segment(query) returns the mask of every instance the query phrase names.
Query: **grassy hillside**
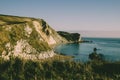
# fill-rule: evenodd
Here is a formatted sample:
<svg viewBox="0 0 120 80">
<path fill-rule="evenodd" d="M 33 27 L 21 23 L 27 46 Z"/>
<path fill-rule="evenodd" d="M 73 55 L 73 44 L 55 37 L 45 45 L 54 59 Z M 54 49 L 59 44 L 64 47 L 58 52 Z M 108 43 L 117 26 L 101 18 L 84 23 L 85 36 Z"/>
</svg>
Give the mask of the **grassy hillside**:
<svg viewBox="0 0 120 80">
<path fill-rule="evenodd" d="M 40 51 L 38 52 L 43 51 L 50 49 L 49 45 L 45 42 L 44 41 L 40 41 L 39 39 L 39 35 L 34 28 L 34 27 L 31 26 L 32 30 L 33 30 L 31 34 L 30 33 L 30 37 L 28 37 L 27 38 L 26 33 L 24 29 L 24 27 L 27 23 L 30 27 L 30 23 L 29 25 L 30 22 L 26 23 L 28 22 L 23 22 L 25 23 L 21 23 L 17 24 L 19 23 L 15 24 L 7 25 L 4 27 L 5 26 L 0 26 L 0 35 L 1 33 L 0 40 L 0 46 L 1 44 L 0 48 L 0 52 L 4 51 L 2 50 L 5 49 L 5 44 L 10 43 L 12 44 L 12 46 L 16 45 L 16 42 L 21 39 L 27 40 L 28 43 L 33 46 L 33 48 L 37 49 L 37 51 Z"/>
<path fill-rule="evenodd" d="M 63 37 L 60 35 L 52 28 L 47 24 L 47 22 L 42 19 L 33 18 L 27 17 L 23 17 L 7 15 L 0 15 L 0 46 L 0 56 L 5 57 L 6 57 L 7 60 L 10 55 L 19 56 L 21 56 L 25 58 L 29 57 L 28 58 L 28 59 L 32 57 L 32 59 L 36 59 L 40 56 L 43 56 L 41 55 L 35 55 L 37 54 L 44 53 L 42 52 L 47 52 L 46 55 L 43 55 L 44 57 L 49 56 L 53 56 L 54 54 L 54 52 L 52 52 L 52 48 L 56 45 L 62 43 L 66 43 L 70 41 L 64 37 Z M 51 53 L 51 55 L 49 55 L 47 54 Z M 48 52 L 49 51 L 51 52 Z"/>
<path fill-rule="evenodd" d="M 35 18 L 22 17 L 16 16 L 6 15 L 2 15 L 1 13 L 0 18 L 0 25 L 12 24 L 16 24 L 23 23 L 25 22 L 34 20 Z"/>
</svg>

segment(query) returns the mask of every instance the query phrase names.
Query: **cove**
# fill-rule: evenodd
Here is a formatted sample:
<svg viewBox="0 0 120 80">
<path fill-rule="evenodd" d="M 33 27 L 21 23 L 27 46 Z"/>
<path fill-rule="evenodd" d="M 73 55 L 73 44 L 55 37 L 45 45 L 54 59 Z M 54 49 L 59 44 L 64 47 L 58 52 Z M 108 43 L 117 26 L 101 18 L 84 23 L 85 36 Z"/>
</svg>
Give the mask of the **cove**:
<svg viewBox="0 0 120 80">
<path fill-rule="evenodd" d="M 82 38 L 85 40 L 94 41 L 91 43 L 76 43 L 62 44 L 56 47 L 55 50 L 56 52 L 61 53 L 67 55 L 74 56 L 74 60 L 77 60 L 83 62 L 89 61 L 89 57 L 88 59 L 89 54 L 93 52 L 93 48 L 97 47 L 96 48 L 98 49 L 97 52 L 103 54 L 105 58 L 105 60 L 114 62 L 115 61 L 120 61 L 120 39 L 118 38 Z"/>
</svg>

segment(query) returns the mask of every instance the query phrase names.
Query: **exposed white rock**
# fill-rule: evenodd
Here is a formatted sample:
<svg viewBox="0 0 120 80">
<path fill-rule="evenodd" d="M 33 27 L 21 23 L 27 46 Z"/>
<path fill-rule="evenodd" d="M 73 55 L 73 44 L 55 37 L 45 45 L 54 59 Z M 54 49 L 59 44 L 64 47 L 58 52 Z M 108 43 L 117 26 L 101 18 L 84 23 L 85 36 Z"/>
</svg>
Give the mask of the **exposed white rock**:
<svg viewBox="0 0 120 80">
<path fill-rule="evenodd" d="M 2 52 L 2 57 L 6 55 L 7 54 L 5 50 Z"/>
<path fill-rule="evenodd" d="M 6 29 L 4 30 L 11 31 L 12 26 L 11 28 L 11 26 L 8 26 L 4 28 Z"/>
<path fill-rule="evenodd" d="M 37 31 L 40 32 L 37 30 L 41 30 L 42 28 L 43 27 L 39 25 L 41 24 L 37 21 L 33 21 L 33 24 Z"/>
<path fill-rule="evenodd" d="M 17 41 L 17 43 L 15 47 L 14 48 L 14 52 L 12 53 L 18 54 L 22 53 L 22 50 L 25 46 L 25 41 L 21 40 L 19 41 Z"/>
<path fill-rule="evenodd" d="M 9 58 L 11 54 L 11 52 L 4 51 L 3 50 L 2 55 L 1 57 L 5 59 L 5 60 L 9 60 Z"/>
<path fill-rule="evenodd" d="M 80 36 L 78 41 L 81 41 L 81 36 Z"/>
<path fill-rule="evenodd" d="M 42 26 L 38 23 L 40 22 L 34 21 L 33 20 L 33 24 L 37 32 L 41 35 L 42 39 L 45 39 L 43 40 L 48 41 L 46 42 L 50 45 L 56 44 L 56 43 L 55 39 L 51 36 L 47 36 L 44 32 L 42 32 L 41 28 L 42 30 Z M 50 32 L 51 34 L 51 31 Z"/>
<path fill-rule="evenodd" d="M 7 50 L 8 51 L 3 51 L 2 54 L 2 56 L 0 56 L 7 60 L 9 59 L 10 55 L 12 55 L 16 57 L 19 57 L 25 59 L 29 59 L 33 60 L 44 59 L 51 57 L 53 57 L 55 55 L 54 51 L 50 50 L 52 51 L 48 51 L 39 53 L 35 50 L 37 49 L 35 49 L 30 45 L 29 44 L 26 40 L 20 39 L 22 40 L 17 41 L 16 45 L 13 47 L 13 51 L 11 45 L 12 44 L 8 43 L 5 45 L 5 46 Z"/>
<path fill-rule="evenodd" d="M 5 45 L 6 49 L 11 50 L 11 46 L 10 42 Z"/>
<path fill-rule="evenodd" d="M 33 21 L 33 25 L 34 25 L 36 31 L 40 34 L 42 39 L 46 40 L 48 43 L 48 40 L 46 34 L 45 35 L 42 31 L 42 27 L 39 22 L 35 21 Z"/>
<path fill-rule="evenodd" d="M 36 60 L 40 59 L 44 59 L 52 57 L 56 55 L 53 51 L 49 51 L 45 52 L 42 52 L 38 54 L 28 54 L 24 53 L 16 55 L 13 56 L 19 57 L 25 59 Z"/>
<path fill-rule="evenodd" d="M 52 44 L 50 45 L 55 44 L 56 44 L 56 42 L 52 36 L 49 36 L 49 44 Z"/>
<path fill-rule="evenodd" d="M 32 32 L 32 28 L 30 28 L 27 24 L 24 29 L 26 33 L 24 34 L 28 37 L 30 37 L 30 35 Z"/>
<path fill-rule="evenodd" d="M 47 58 L 52 57 L 57 54 L 54 53 L 54 51 L 46 51 L 48 52 L 43 52 L 38 55 L 38 59 L 43 59 Z"/>
<path fill-rule="evenodd" d="M 51 57 L 52 57 L 56 54 L 52 51 L 50 51 L 38 53 L 36 50 L 37 49 L 35 49 L 31 46 L 29 44 L 26 40 L 20 39 L 22 40 L 17 41 L 17 43 L 14 47 L 14 50 L 9 52 L 7 56 L 6 53 L 6 51 L 3 51 L 2 56 L 3 57 L 6 59 L 8 59 L 12 51 L 13 55 L 13 56 L 22 58 L 27 59 L 35 60 L 36 59 L 43 59 Z M 6 46 L 6 48 L 10 48 L 10 43 L 7 43 Z M 35 54 L 29 54 L 31 53 L 37 53 Z"/>
<path fill-rule="evenodd" d="M 29 44 L 26 40 L 22 40 L 22 39 L 18 41 L 17 42 L 16 46 L 14 46 L 14 52 L 13 50 L 14 55 L 16 55 L 24 53 L 28 54 L 31 53 L 37 53 L 37 51 L 31 46 Z"/>
</svg>

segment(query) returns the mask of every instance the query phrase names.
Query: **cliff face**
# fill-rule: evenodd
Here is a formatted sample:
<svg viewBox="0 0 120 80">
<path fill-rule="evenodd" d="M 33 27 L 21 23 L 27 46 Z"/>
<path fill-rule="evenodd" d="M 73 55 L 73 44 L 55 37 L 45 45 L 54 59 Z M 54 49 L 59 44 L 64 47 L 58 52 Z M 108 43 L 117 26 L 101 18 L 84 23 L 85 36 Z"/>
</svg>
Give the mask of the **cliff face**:
<svg viewBox="0 0 120 80">
<path fill-rule="evenodd" d="M 51 46 L 62 43 L 65 43 L 69 41 L 69 40 L 64 37 L 63 37 L 60 35 L 53 29 L 42 19 L 38 19 L 25 17 L 11 16 L 4 15 L 0 15 L 0 55 L 3 57 L 9 58 L 10 55 L 19 56 L 25 57 L 29 59 L 32 55 L 33 60 L 34 59 L 42 57 L 40 56 L 45 57 L 46 57 L 48 54 L 49 56 L 54 55 L 54 51 L 53 53 L 52 48 Z M 45 55 L 43 56 L 40 53 L 43 53 L 43 51 L 51 51 L 45 56 Z M 36 56 L 38 57 L 33 57 L 33 55 Z M 49 54 L 51 53 L 51 55 L 49 55 Z"/>
</svg>

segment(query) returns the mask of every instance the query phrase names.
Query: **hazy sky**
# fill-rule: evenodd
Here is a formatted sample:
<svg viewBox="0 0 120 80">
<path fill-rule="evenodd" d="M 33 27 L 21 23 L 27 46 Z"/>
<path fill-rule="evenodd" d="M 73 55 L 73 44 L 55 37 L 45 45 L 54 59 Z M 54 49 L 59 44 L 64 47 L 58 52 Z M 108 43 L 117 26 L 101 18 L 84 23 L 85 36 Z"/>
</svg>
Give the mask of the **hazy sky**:
<svg viewBox="0 0 120 80">
<path fill-rule="evenodd" d="M 82 31 L 118 31 L 116 32 L 120 31 L 120 0 L 0 0 L 0 14 L 4 14 L 22 16 L 26 16 L 31 17 L 42 18 L 47 22 L 48 22 L 50 26 L 56 30 L 65 30 L 69 31 L 73 30 Z"/>
</svg>

